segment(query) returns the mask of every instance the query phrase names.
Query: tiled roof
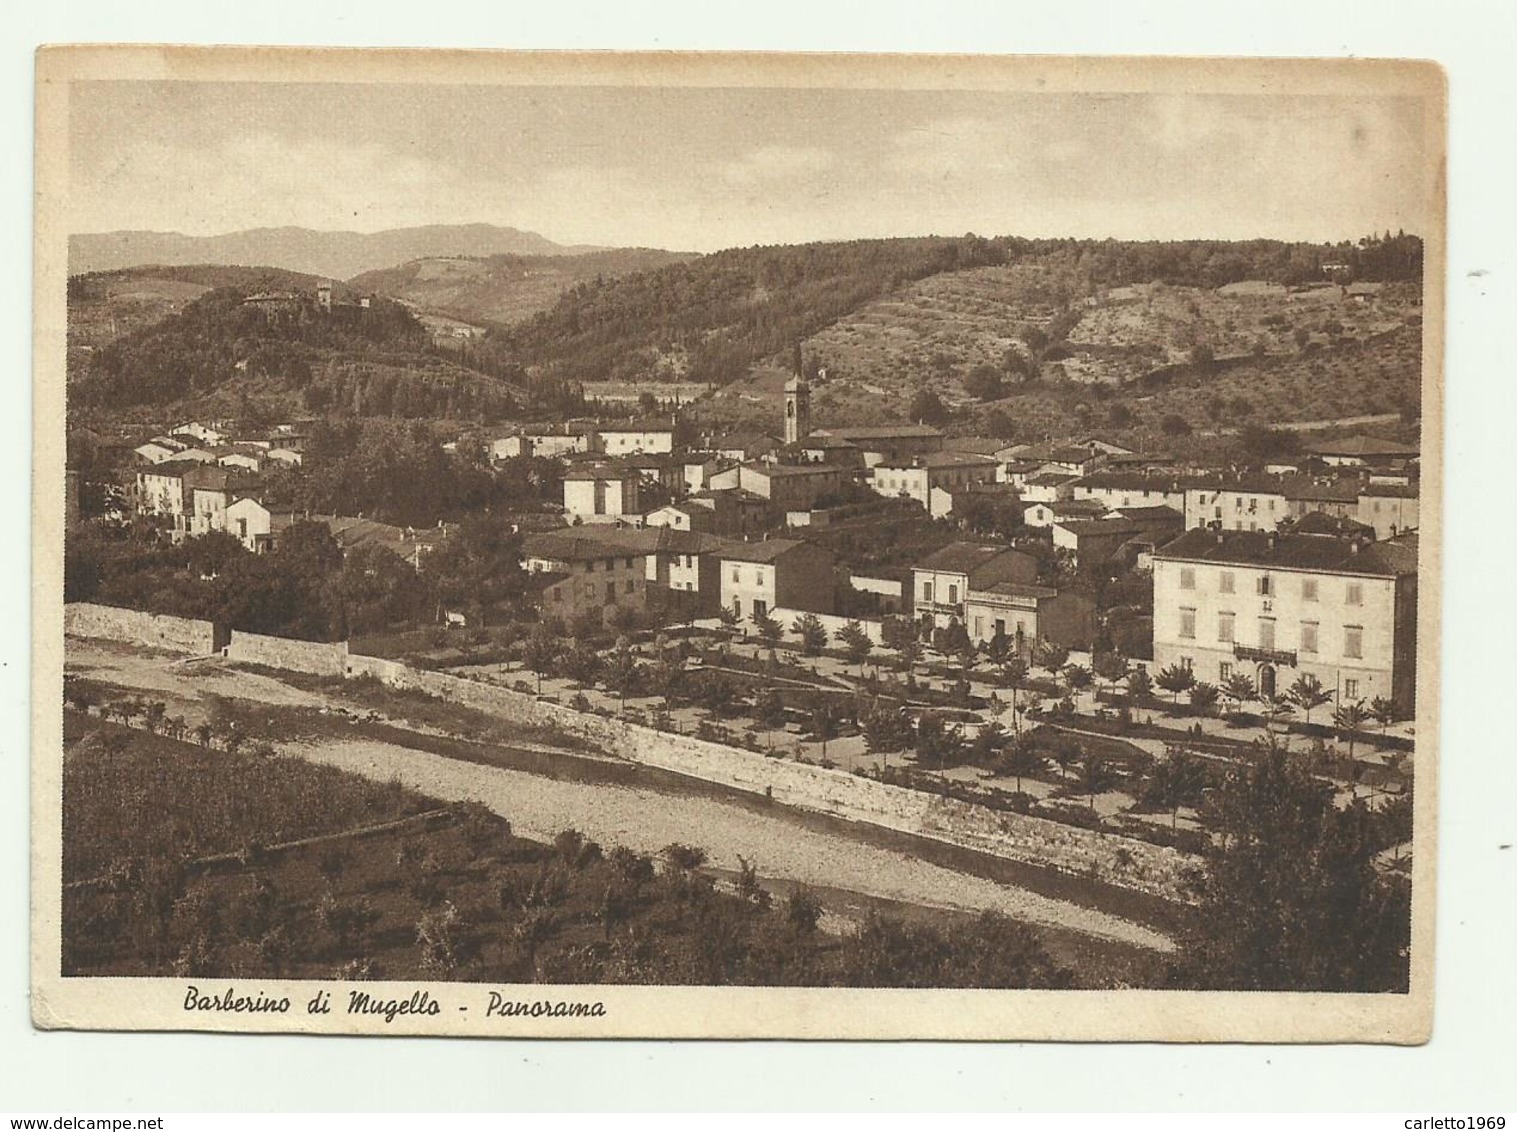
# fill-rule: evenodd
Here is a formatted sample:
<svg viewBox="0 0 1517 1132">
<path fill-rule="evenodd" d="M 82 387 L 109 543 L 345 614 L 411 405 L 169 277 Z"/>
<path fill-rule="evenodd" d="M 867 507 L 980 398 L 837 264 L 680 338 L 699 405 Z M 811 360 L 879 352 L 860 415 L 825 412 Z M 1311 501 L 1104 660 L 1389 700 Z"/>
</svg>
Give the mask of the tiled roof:
<svg viewBox="0 0 1517 1132">
<path fill-rule="evenodd" d="M 912 564 L 916 569 L 968 573 L 1003 555 L 1021 553 L 1009 547 L 998 545 L 988 545 L 965 542 L 953 542 Z"/>
<path fill-rule="evenodd" d="M 522 552 L 524 556 L 571 561 L 598 560 L 629 555 L 646 554 L 647 550 L 622 542 L 614 541 L 609 537 L 588 536 L 586 531 L 595 528 L 588 528 L 569 533 L 550 532 L 529 534 L 522 539 Z M 641 536 L 643 532 L 620 530 L 610 527 L 606 534 L 620 536 Z"/>
<path fill-rule="evenodd" d="M 1137 521 L 1172 520 L 1180 523 L 1184 523 L 1184 516 L 1173 508 L 1161 505 L 1149 506 L 1125 507 L 1117 509 L 1119 515 L 1126 519 Z"/>
<path fill-rule="evenodd" d="M 942 437 L 941 431 L 931 426 L 908 424 L 886 426 L 849 427 L 814 430 L 818 434 L 838 436 L 853 441 L 900 439 L 926 439 Z"/>
<path fill-rule="evenodd" d="M 784 555 L 808 545 L 805 541 L 786 539 L 768 539 L 754 542 L 742 542 L 734 541 L 721 550 L 721 557 L 726 560 L 760 563 L 770 563 Z"/>
<path fill-rule="evenodd" d="M 1127 535 L 1137 533 L 1144 529 L 1140 524 L 1125 518 L 1108 519 L 1082 519 L 1062 520 L 1057 523 L 1058 527 L 1078 537 L 1114 535 Z"/>
<path fill-rule="evenodd" d="M 1414 546 L 1367 542 L 1322 535 L 1273 535 L 1265 532 L 1213 531 L 1197 528 L 1183 534 L 1156 552 L 1157 558 L 1235 564 L 1338 573 L 1391 576 L 1414 572 L 1416 568 L 1416 550 Z"/>
<path fill-rule="evenodd" d="M 783 465 L 747 464 L 742 467 L 773 478 L 822 475 L 835 476 L 842 475 L 845 470 L 836 465 L 819 464 L 799 465 Z"/>
<path fill-rule="evenodd" d="M 1056 588 L 1006 581 L 981 588 L 977 587 L 969 591 L 968 598 L 972 601 L 975 595 L 983 593 L 1011 597 L 1020 597 L 1040 599 L 1057 597 L 1059 592 Z"/>
</svg>

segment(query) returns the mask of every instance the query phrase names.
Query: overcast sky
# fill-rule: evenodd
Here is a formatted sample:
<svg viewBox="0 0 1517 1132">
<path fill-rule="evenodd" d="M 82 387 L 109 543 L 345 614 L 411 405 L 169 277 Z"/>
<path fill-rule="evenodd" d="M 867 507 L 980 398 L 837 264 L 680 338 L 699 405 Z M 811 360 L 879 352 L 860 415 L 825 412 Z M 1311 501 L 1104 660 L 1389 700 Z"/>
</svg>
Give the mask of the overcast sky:
<svg viewBox="0 0 1517 1132">
<path fill-rule="evenodd" d="M 1351 239 L 1388 228 L 1424 232 L 1428 205 L 1411 171 L 1423 162 L 1420 103 L 1405 99 L 1269 95 L 1086 95 L 977 92 L 229 84 L 136 81 L 77 83 L 71 105 L 71 228 L 75 233 L 143 228 L 203 235 L 254 227 L 287 225 L 365 231 L 434 223 L 488 222 L 534 231 L 560 242 L 710 251 L 726 246 L 931 233 L 1086 237 Z"/>
</svg>

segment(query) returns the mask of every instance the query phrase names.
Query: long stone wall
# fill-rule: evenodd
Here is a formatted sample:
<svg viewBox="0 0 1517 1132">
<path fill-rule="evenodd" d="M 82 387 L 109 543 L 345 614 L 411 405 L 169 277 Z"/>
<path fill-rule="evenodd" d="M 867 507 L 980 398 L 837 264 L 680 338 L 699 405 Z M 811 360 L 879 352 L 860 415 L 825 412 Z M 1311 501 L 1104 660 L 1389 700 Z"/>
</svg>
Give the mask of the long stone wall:
<svg viewBox="0 0 1517 1132">
<path fill-rule="evenodd" d="M 552 725 L 596 743 L 620 757 L 774 799 L 782 803 L 933 838 L 1029 864 L 1042 865 L 1175 900 L 1184 900 L 1187 874 L 1197 862 L 1192 856 L 1146 842 L 940 797 L 840 771 L 764 755 L 577 710 L 499 686 L 442 673 L 417 670 L 395 661 L 352 655 L 346 659 L 349 676 L 371 675 L 395 687 L 414 688 L 505 719 L 540 725 Z"/>
<path fill-rule="evenodd" d="M 317 675 L 342 676 L 347 673 L 348 647 L 347 642 L 321 643 L 249 633 L 233 630 L 225 654 L 231 660 Z"/>
<path fill-rule="evenodd" d="M 205 656 L 215 651 L 218 645 L 215 625 L 209 621 L 154 614 L 136 610 L 90 603 L 67 603 L 64 610 L 64 632 L 68 636 L 110 640 L 145 646 L 189 656 Z"/>
</svg>

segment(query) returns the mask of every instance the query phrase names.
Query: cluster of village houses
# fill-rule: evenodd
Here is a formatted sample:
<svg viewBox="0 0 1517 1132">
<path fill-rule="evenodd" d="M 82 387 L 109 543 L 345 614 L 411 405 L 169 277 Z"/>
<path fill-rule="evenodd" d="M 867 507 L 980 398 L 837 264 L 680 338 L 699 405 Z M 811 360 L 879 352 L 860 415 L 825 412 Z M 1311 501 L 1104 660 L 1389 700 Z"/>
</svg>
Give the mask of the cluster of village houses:
<svg viewBox="0 0 1517 1132">
<path fill-rule="evenodd" d="M 546 457 L 564 461 L 562 514 L 523 532 L 523 564 L 543 616 L 573 621 L 655 606 L 695 619 L 727 611 L 745 624 L 806 613 L 857 620 L 879 640 L 881 618 L 894 614 L 936 626 L 961 625 L 976 644 L 1001 637 L 1021 650 L 1042 639 L 1080 650 L 1096 637 L 1096 609 L 1086 593 L 1039 584 L 1037 558 L 1002 542 L 959 540 L 893 572 L 857 569 L 812 538 L 817 530 L 869 525 L 902 512 L 950 521 L 978 497 L 1010 510 L 1025 529 L 1045 528 L 1075 566 L 1117 565 L 1153 575 L 1153 666 L 1189 668 L 1198 680 L 1220 683 L 1243 674 L 1265 695 L 1309 672 L 1345 701 L 1386 697 L 1410 707 L 1414 688 L 1418 509 L 1417 451 L 1406 445 L 1363 437 L 1311 446 L 1311 456 L 1246 475 L 1140 454 L 1095 437 L 1040 447 L 949 435 L 922 424 L 812 429 L 807 383 L 792 378 L 785 390 L 784 436 L 755 433 L 683 439 L 676 421 L 543 426 L 494 440 L 491 458 Z M 257 441 L 227 441 L 205 425 L 191 424 L 139 447 L 135 506 L 186 535 L 226 529 L 256 552 L 269 546 L 292 518 L 263 507 L 253 474 L 270 461 L 299 462 L 303 440 L 289 428 Z M 445 531 L 419 532 L 335 517 L 326 520 L 346 546 L 371 536 L 415 561 Z"/>
</svg>

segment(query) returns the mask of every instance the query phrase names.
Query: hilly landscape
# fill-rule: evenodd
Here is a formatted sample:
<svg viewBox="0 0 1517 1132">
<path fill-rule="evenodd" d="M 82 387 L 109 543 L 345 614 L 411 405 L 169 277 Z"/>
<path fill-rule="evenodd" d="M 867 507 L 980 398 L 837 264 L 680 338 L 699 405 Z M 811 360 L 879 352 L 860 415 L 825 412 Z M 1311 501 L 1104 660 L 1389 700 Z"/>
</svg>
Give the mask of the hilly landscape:
<svg viewBox="0 0 1517 1132">
<path fill-rule="evenodd" d="M 550 310 L 486 338 L 481 355 L 585 383 L 588 397 L 600 382 L 693 381 L 720 387 L 694 411 L 712 423 L 775 425 L 798 344 L 813 388 L 814 420 L 819 425 L 929 419 L 965 431 L 1030 440 L 1095 426 L 1149 446 L 1193 433 L 1368 415 L 1413 418 L 1418 414 L 1421 366 L 1421 240 L 1388 234 L 1334 245 L 1198 241 L 1154 243 L 963 237 L 867 241 L 724 251 L 660 270 L 581 284 L 565 292 Z"/>
<path fill-rule="evenodd" d="M 560 245 L 536 233 L 486 224 L 422 226 L 369 233 L 315 230 L 301 227 L 258 228 L 212 236 L 193 236 L 172 232 L 128 231 L 72 235 L 69 241 L 69 275 L 148 265 L 175 266 L 201 264 L 264 266 L 340 279 L 426 257 L 514 255 L 560 256 L 603 249 Z"/>
<path fill-rule="evenodd" d="M 274 268 L 255 268 L 204 264 L 185 266 L 145 266 L 70 276 L 68 287 L 68 344 L 72 352 L 96 350 L 120 337 L 154 325 L 215 288 L 238 288 L 244 293 L 274 290 L 313 290 L 322 281 L 322 277 Z"/>
<path fill-rule="evenodd" d="M 349 281 L 356 290 L 382 293 L 425 311 L 435 312 L 476 324 L 514 324 L 550 308 L 564 291 L 580 283 L 646 271 L 692 260 L 693 255 L 650 249 L 627 248 L 559 255 L 432 256 L 357 275 Z"/>
<path fill-rule="evenodd" d="M 81 395 L 102 406 L 265 397 L 306 412 L 495 420 L 513 412 L 574 410 L 604 389 L 713 389 L 689 410 L 707 424 L 775 426 L 798 346 L 819 426 L 925 420 L 961 431 L 1029 442 L 1093 427 L 1150 449 L 1257 425 L 1318 424 L 1365 416 L 1409 423 L 1418 416 L 1421 372 L 1420 240 L 1388 235 L 1335 245 L 1201 242 L 1147 243 L 935 237 L 733 249 L 699 257 L 636 249 L 585 252 L 576 256 L 428 256 L 355 277 L 338 296 L 381 295 L 363 326 L 326 324 L 311 310 L 317 277 L 268 268 L 151 267 L 76 276 L 70 282 L 71 373 Z M 299 316 L 270 322 L 245 308 L 245 296 L 274 288 L 306 295 Z M 449 318 L 490 331 L 455 341 L 437 332 Z"/>
<path fill-rule="evenodd" d="M 313 288 L 298 287 L 298 277 L 257 275 L 258 282 L 211 288 L 158 321 L 122 335 L 97 349 L 82 349 L 70 374 L 70 404 L 118 413 L 139 408 L 189 414 L 289 417 L 308 414 L 492 421 L 508 417 L 532 401 L 528 391 L 502 374 L 484 373 L 436 350 L 430 332 L 412 311 L 396 301 L 377 296 L 361 307 L 343 288 L 336 288 L 332 310 L 322 309 Z M 287 285 L 278 294 L 266 297 L 270 279 Z"/>
</svg>

